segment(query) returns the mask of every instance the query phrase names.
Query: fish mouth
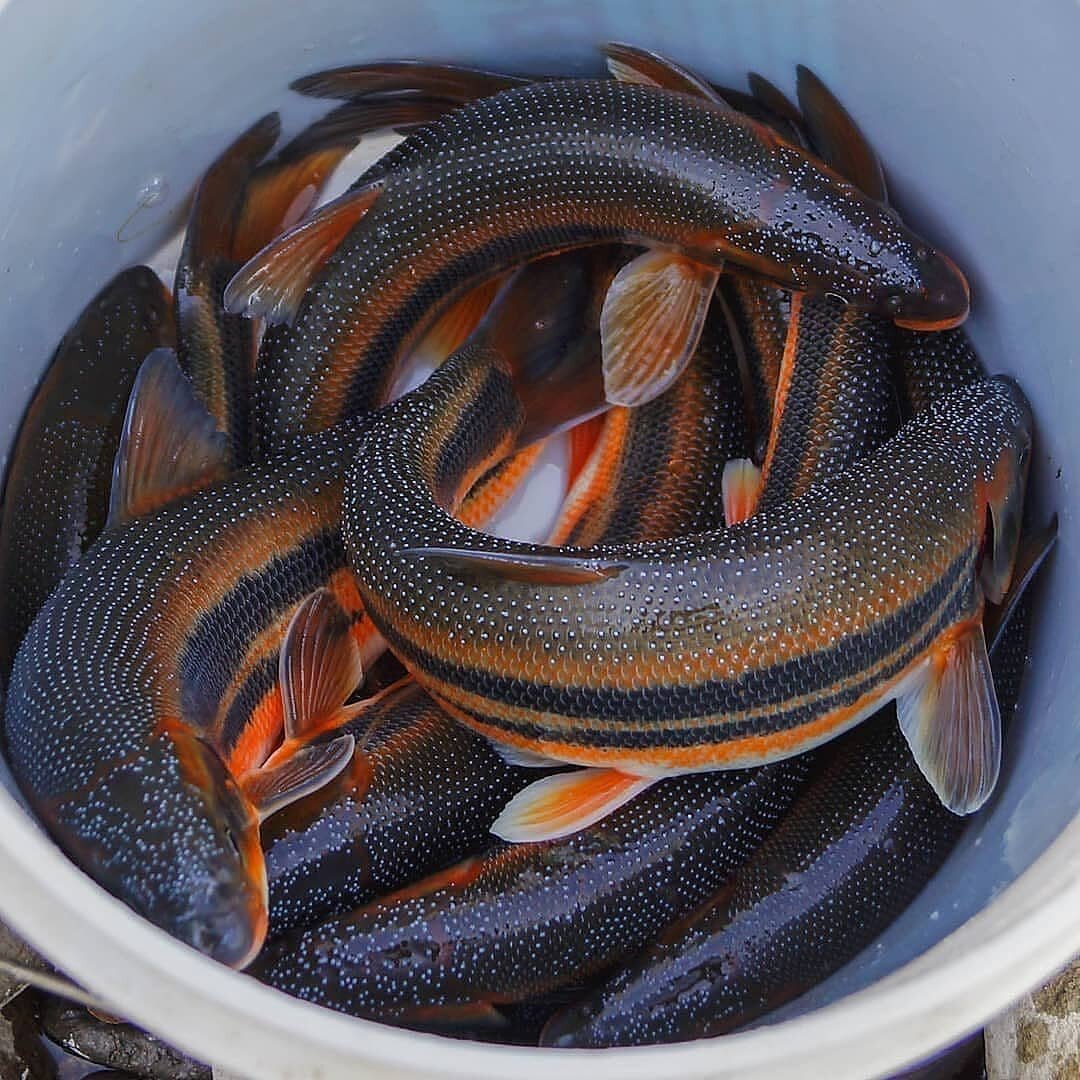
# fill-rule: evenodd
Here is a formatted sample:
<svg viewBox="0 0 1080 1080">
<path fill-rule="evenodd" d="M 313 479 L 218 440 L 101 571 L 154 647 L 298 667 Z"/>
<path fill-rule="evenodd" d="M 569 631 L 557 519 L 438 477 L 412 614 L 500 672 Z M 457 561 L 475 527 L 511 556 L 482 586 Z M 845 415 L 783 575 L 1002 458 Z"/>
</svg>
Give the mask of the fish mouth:
<svg viewBox="0 0 1080 1080">
<path fill-rule="evenodd" d="M 942 252 L 926 249 L 918 255 L 919 271 L 924 284 L 918 295 L 904 298 L 893 318 L 894 323 L 901 328 L 925 332 L 949 330 L 960 325 L 967 319 L 970 308 L 970 289 L 965 276 L 953 260 Z"/>
<path fill-rule="evenodd" d="M 266 937 L 268 918 L 266 907 L 257 897 L 251 897 L 246 906 L 232 910 L 224 910 L 192 918 L 176 929 L 177 936 L 187 944 L 208 957 L 240 971 L 250 964 L 259 953 Z"/>
</svg>

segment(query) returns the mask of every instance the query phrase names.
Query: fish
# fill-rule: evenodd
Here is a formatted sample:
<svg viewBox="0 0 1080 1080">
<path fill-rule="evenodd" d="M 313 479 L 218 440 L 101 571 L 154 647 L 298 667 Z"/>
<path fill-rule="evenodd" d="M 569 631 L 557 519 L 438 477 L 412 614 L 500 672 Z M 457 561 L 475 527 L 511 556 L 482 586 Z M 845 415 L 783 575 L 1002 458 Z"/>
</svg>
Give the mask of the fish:
<svg viewBox="0 0 1080 1080">
<path fill-rule="evenodd" d="M 965 387 L 914 419 L 878 451 L 797 499 L 724 530 L 650 544 L 552 548 L 501 540 L 457 525 L 445 513 L 460 478 L 531 437 L 533 422 L 511 375 L 470 382 L 445 368 L 379 416 L 347 474 L 343 521 L 346 548 L 367 613 L 410 672 L 461 721 L 500 743 L 598 770 L 548 802 L 543 788 L 518 805 L 503 834 L 513 836 L 527 814 L 566 815 L 565 827 L 581 827 L 571 805 L 594 784 L 623 799 L 660 777 L 688 771 L 745 767 L 799 753 L 838 735 L 895 697 L 913 751 L 948 806 L 972 813 L 993 790 L 1000 754 L 996 708 L 989 687 L 980 622 L 984 597 L 999 601 L 1007 588 L 1015 554 L 1031 438 L 1031 413 L 1017 384 L 1000 376 Z M 581 402 L 560 401 L 565 410 L 595 407 L 577 381 Z M 434 472 L 417 448 L 442 446 Z"/>
<path fill-rule="evenodd" d="M 664 926 L 695 905 L 749 856 L 789 803 L 809 765 L 805 758 L 726 776 L 688 776 L 656 788 L 591 827 L 560 841 L 515 845 L 499 841 L 482 854 L 355 911 L 269 943 L 250 973 L 271 986 L 338 1011 L 418 1026 L 500 1021 L 496 1006 L 533 997 L 621 961 L 649 943 Z"/>
<path fill-rule="evenodd" d="M 703 908 L 668 928 L 656 943 L 584 1001 L 563 1010 L 549 1021 L 541 1035 L 541 1046 L 576 1048 L 671 1042 L 720 1035 L 739 1029 L 816 985 L 870 944 L 921 891 L 957 842 L 966 822 L 943 807 L 912 758 L 890 707 L 838 741 L 836 751 L 800 795 L 788 815 L 748 861 Z M 1014 599 L 1020 605 L 991 650 L 994 685 L 1006 721 L 1014 712 L 1026 663 L 1026 639 L 1030 616 L 1029 574 Z M 1035 569 L 1054 543 L 1055 525 L 1034 539 Z"/>
<path fill-rule="evenodd" d="M 605 322 L 605 373 L 616 404 L 635 404 L 621 384 L 642 336 L 664 320 L 664 364 L 674 374 L 691 354 L 721 265 L 741 267 L 785 287 L 835 293 L 916 329 L 954 325 L 966 316 L 969 292 L 961 271 L 881 208 L 769 129 L 731 110 L 672 91 L 605 80 L 557 80 L 510 89 L 464 106 L 411 134 L 353 189 L 259 253 L 229 284 L 225 296 L 226 309 L 284 324 L 264 342 L 256 375 L 257 408 L 280 440 L 325 428 L 353 412 L 359 400 L 383 396 L 404 353 L 446 305 L 489 277 L 546 252 L 599 242 L 628 241 L 652 248 L 611 285 Z"/>
<path fill-rule="evenodd" d="M 289 928 L 348 910 L 468 854 L 479 846 L 505 801 L 524 785 L 529 774 L 511 766 L 483 739 L 459 725 L 410 680 L 393 688 L 344 728 L 356 737 L 357 747 L 351 767 L 326 786 L 266 822 L 262 830 L 271 900 L 271 939 Z M 736 392 L 738 372 L 722 316 L 715 312 L 688 369 L 666 393 L 638 410 L 623 409 L 621 422 L 605 435 L 567 499 L 555 533 L 574 527 L 597 536 L 667 536 L 684 529 L 723 524 L 720 478 L 724 461 L 743 447 L 745 428 Z M 608 267 L 596 277 L 594 309 L 577 336 L 599 357 L 601 300 L 618 266 L 634 257 L 633 250 L 596 252 L 597 262 Z M 468 502 L 486 498 L 472 487 Z M 664 483 L 664 499 L 657 499 L 656 482 Z"/>
<path fill-rule="evenodd" d="M 329 783 L 265 821 L 261 833 L 269 890 L 271 940 L 296 927 L 305 927 L 357 907 L 457 861 L 482 846 L 501 805 L 525 784 L 530 773 L 505 761 L 486 740 L 456 723 L 411 678 L 405 678 L 358 704 L 355 717 L 334 732 L 353 735 L 356 747 L 348 767 Z"/>
<path fill-rule="evenodd" d="M 374 412 L 298 443 L 288 455 L 230 471 L 226 441 L 168 350 L 157 350 L 143 363 L 126 413 L 111 493 L 111 526 L 69 572 L 37 616 L 16 659 L 3 722 L 12 771 L 23 793 L 54 838 L 93 878 L 157 925 L 212 956 L 239 968 L 252 959 L 264 939 L 268 923 L 265 863 L 259 840 L 259 821 L 331 780 L 352 761 L 353 735 L 321 736 L 354 718 L 347 699 L 383 646 L 366 617 L 346 561 L 339 525 L 344 476 Z M 595 320 L 613 267 L 610 252 L 575 253 L 523 271 L 510 283 L 475 348 L 489 361 L 517 363 L 541 384 L 567 353 L 573 358 L 584 318 Z M 293 623 L 316 592 L 324 598 L 310 634 Z M 324 654 L 336 659 L 326 668 L 311 667 Z"/>
<path fill-rule="evenodd" d="M 0 680 L 7 681 L 17 648 L 34 617 L 65 574 L 104 528 L 108 512 L 113 467 L 129 396 L 143 358 L 154 349 L 176 344 L 170 292 L 150 269 L 138 265 L 121 271 L 91 300 L 59 344 L 21 424 L 8 470 L 0 521 L 0 595 L 4 607 L 0 640 Z"/>
<path fill-rule="evenodd" d="M 250 457 L 249 407 L 258 336 L 256 323 L 227 314 L 222 307 L 223 290 L 242 263 L 236 261 L 236 249 L 245 242 L 237 233 L 247 185 L 260 162 L 269 153 L 281 132 L 278 113 L 269 113 L 234 140 L 211 165 L 196 187 L 173 285 L 178 332 L 177 357 L 197 395 L 229 442 L 231 464 L 235 466 L 246 464 Z M 257 250 L 274 238 L 273 227 L 253 241 Z"/>
</svg>

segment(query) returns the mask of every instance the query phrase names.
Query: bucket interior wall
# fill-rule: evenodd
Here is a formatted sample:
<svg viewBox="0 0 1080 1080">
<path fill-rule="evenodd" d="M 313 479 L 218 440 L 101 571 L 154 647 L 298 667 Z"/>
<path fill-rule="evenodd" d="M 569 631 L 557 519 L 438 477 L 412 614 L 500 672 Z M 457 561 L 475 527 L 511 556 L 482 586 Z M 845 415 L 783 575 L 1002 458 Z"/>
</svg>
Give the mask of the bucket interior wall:
<svg viewBox="0 0 1080 1080">
<path fill-rule="evenodd" d="M 1044 584 L 1028 682 L 1006 745 L 1003 779 L 994 803 L 971 823 L 954 855 L 910 910 L 854 963 L 793 1008 L 802 1011 L 863 987 L 924 951 L 974 914 L 1030 865 L 1080 809 L 1080 728 L 1074 720 L 1080 670 L 1072 658 L 1080 632 L 1072 484 L 1080 469 L 1075 301 L 1068 285 L 1080 268 L 1080 217 L 1074 108 L 1080 97 L 1080 6 L 1063 2 L 942 4 L 935 0 L 811 0 L 801 3 L 555 0 L 525 4 L 511 0 L 274 3 L 269 0 L 189 0 L 181 5 L 105 0 L 0 0 L 0 374 L 0 446 L 9 447 L 23 408 L 58 338 L 83 305 L 116 270 L 146 258 L 183 219 L 186 198 L 199 172 L 240 129 L 268 110 L 281 107 L 288 135 L 328 106 L 289 94 L 288 81 L 313 70 L 369 59 L 425 57 L 520 70 L 601 73 L 594 44 L 616 38 L 660 50 L 722 82 L 742 86 L 746 70 L 757 70 L 791 92 L 797 62 L 812 66 L 847 105 L 882 155 L 893 196 L 915 228 L 953 255 L 970 276 L 975 301 L 969 330 L 990 370 L 1016 374 L 1032 402 L 1039 429 L 1034 475 L 1038 512 L 1060 511 L 1061 541 Z"/>
</svg>

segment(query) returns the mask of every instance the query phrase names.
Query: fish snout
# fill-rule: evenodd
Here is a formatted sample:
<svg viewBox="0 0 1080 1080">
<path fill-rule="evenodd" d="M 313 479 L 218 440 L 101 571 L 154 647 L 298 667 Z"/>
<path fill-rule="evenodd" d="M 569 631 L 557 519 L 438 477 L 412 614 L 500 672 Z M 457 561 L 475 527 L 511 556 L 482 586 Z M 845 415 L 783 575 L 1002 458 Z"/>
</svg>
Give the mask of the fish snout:
<svg viewBox="0 0 1080 1080">
<path fill-rule="evenodd" d="M 268 919 L 266 905 L 257 891 L 236 883 L 223 883 L 206 891 L 202 897 L 194 902 L 188 915 L 175 925 L 175 936 L 211 958 L 237 969 L 245 968 L 257 955 L 265 939 Z"/>
<path fill-rule="evenodd" d="M 970 289 L 965 276 L 953 260 L 940 251 L 924 246 L 916 249 L 914 254 L 915 268 L 922 286 L 918 291 L 889 297 L 886 303 L 887 312 L 898 326 L 909 329 L 927 331 L 940 331 L 956 327 L 966 320 L 970 306 Z"/>
</svg>

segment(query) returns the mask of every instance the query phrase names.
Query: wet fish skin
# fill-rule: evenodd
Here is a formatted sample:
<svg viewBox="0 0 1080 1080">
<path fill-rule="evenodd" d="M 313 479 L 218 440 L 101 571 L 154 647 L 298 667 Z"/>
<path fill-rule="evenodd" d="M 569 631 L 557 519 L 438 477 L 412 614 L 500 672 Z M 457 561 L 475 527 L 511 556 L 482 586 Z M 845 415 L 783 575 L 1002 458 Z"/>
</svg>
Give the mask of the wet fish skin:
<svg viewBox="0 0 1080 1080">
<path fill-rule="evenodd" d="M 270 939 L 298 926 L 308 926 L 361 905 L 466 856 L 487 841 L 491 824 L 504 802 L 536 774 L 507 764 L 484 739 L 458 725 L 410 679 L 380 695 L 363 714 L 336 733 L 351 732 L 357 740 L 352 766 L 325 787 L 269 819 L 262 828 L 270 901 Z"/>
<path fill-rule="evenodd" d="M 739 1029 L 822 981 L 872 942 L 918 895 L 956 844 L 965 820 L 946 811 L 915 765 L 890 708 L 843 738 L 778 828 L 709 905 L 666 932 L 659 941 L 588 1000 L 553 1017 L 541 1037 L 542 1046 L 591 1047 L 646 1044 L 709 1037 Z M 1015 709 L 1025 664 L 1029 601 L 1024 599 L 991 659 L 996 691 L 1006 722 Z"/>
<path fill-rule="evenodd" d="M 788 287 L 837 291 L 850 301 L 900 319 L 924 322 L 961 318 L 967 307 L 966 288 L 950 263 L 903 228 L 894 216 L 815 164 L 812 158 L 754 122 L 670 91 L 611 82 L 565 80 L 520 87 L 470 104 L 416 132 L 386 158 L 377 172 L 386 185 L 316 278 L 291 327 L 274 332 L 257 375 L 258 409 L 274 412 L 268 426 L 286 436 L 331 425 L 388 384 L 400 357 L 438 311 L 471 284 L 525 259 L 576 245 L 617 240 L 675 248 L 709 266 L 733 262 Z M 826 219 L 841 229 L 842 252 L 826 239 Z M 242 291 L 227 299 L 232 311 L 248 303 Z M 613 201 L 607 177 L 621 194 Z M 677 163 L 698 162 L 690 172 Z"/>
<path fill-rule="evenodd" d="M 7 680 L 18 645 L 39 609 L 67 571 L 105 527 L 113 467 L 128 397 L 142 359 L 155 348 L 175 344 L 175 330 L 170 293 L 151 270 L 139 265 L 122 271 L 89 303 L 60 343 L 23 419 L 7 473 L 0 527 L 0 595 L 3 599 L 3 630 L 0 634 L 0 680 Z"/>
<path fill-rule="evenodd" d="M 407 668 L 460 718 L 490 737 L 572 763 L 611 766 L 644 776 L 745 765 L 799 752 L 841 732 L 857 710 L 870 706 L 883 682 L 917 663 L 944 628 L 980 609 L 979 566 L 988 487 L 998 467 L 1021 484 L 1031 421 L 1024 397 L 1010 380 L 992 378 L 962 390 L 910 424 L 878 452 L 794 501 L 727 530 L 653 544 L 554 550 L 490 538 L 453 524 L 440 508 L 440 496 L 471 463 L 455 426 L 468 419 L 477 388 L 447 368 L 381 416 L 347 478 L 344 526 L 349 556 L 369 613 Z M 566 557 L 585 568 L 599 567 L 604 580 L 549 584 L 446 565 L 433 570 L 430 551 L 479 552 L 493 560 L 538 559 L 556 572 Z M 498 415 L 509 432 L 524 422 L 512 386 L 483 384 L 486 442 L 471 449 L 488 455 L 506 436 L 491 433 Z M 918 578 L 905 577 L 901 600 L 885 601 L 876 590 L 900 588 L 888 566 L 921 567 Z M 433 445 L 449 447 L 434 478 L 416 448 Z M 679 640 L 670 653 L 657 647 L 657 629 Z M 484 615 L 495 598 L 514 618 Z M 789 640 L 772 636 L 777 619 L 795 635 Z M 563 619 L 575 633 L 556 635 Z M 798 604 L 789 592 L 799 582 Z"/>
<path fill-rule="evenodd" d="M 770 768 L 721 777 L 689 776 L 653 788 L 600 823 L 561 841 L 514 845 L 498 843 L 480 858 L 352 913 L 270 943 L 251 971 L 256 977 L 298 997 L 349 1013 L 408 1023 L 437 1022 L 441 1016 L 469 1016 L 468 1009 L 527 999 L 628 956 L 689 907 L 710 883 L 722 880 L 751 853 L 788 803 L 810 763 L 803 758 Z"/>
</svg>

